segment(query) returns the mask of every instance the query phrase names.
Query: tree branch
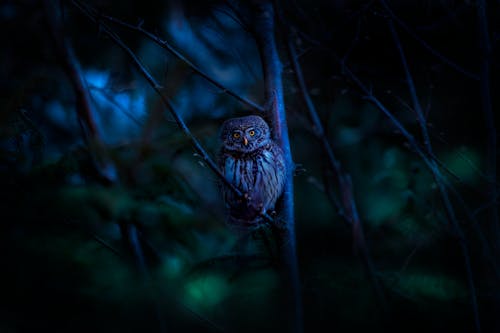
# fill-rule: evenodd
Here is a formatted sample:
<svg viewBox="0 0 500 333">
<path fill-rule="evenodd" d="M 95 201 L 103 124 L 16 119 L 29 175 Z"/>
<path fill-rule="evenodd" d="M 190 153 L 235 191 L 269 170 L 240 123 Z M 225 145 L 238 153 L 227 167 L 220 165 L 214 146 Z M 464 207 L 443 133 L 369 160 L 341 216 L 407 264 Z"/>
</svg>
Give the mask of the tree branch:
<svg viewBox="0 0 500 333">
<path fill-rule="evenodd" d="M 243 193 L 228 181 L 224 176 L 193 134 L 191 132 L 183 120 L 179 115 L 175 109 L 169 98 L 164 95 L 161 91 L 162 87 L 161 86 L 145 67 L 140 60 L 126 44 L 120 39 L 118 35 L 105 24 L 99 21 L 100 16 L 93 11 L 87 6 L 82 4 L 78 1 L 74 0 L 73 4 L 95 23 L 99 24 L 101 31 L 107 35 L 128 55 L 132 62 L 138 70 L 144 77 L 154 90 L 160 97 L 162 102 L 173 117 L 175 121 L 182 131 L 190 140 L 196 151 L 213 172 L 217 174 L 231 190 L 233 190 L 237 195 L 242 197 Z"/>
<path fill-rule="evenodd" d="M 291 63 L 292 63 L 297 84 L 312 123 L 314 133 L 316 137 L 321 143 L 327 157 L 327 161 L 334 175 L 336 186 L 341 193 L 341 207 L 337 207 L 344 213 L 340 216 L 344 216 L 351 225 L 353 232 L 353 240 L 356 251 L 360 254 L 368 276 L 372 284 L 376 296 L 385 313 L 387 310 L 387 303 L 383 292 L 375 273 L 375 269 L 366 241 L 353 193 L 351 177 L 348 173 L 344 173 L 340 163 L 335 156 L 313 102 L 309 94 L 303 75 L 302 68 L 299 64 L 295 45 L 293 41 L 293 31 L 286 31 L 287 47 Z M 283 22 L 283 27 L 287 26 L 286 22 Z"/>
<path fill-rule="evenodd" d="M 227 180 L 222 173 L 195 136 L 194 136 L 178 113 L 168 97 L 163 94 L 161 90 L 162 88 L 153 76 L 149 72 L 132 50 L 127 46 L 115 32 L 104 23 L 99 21 L 100 15 L 94 10 L 87 5 L 81 3 L 77 0 L 73 0 L 72 3 L 77 8 L 92 21 L 99 25 L 101 31 L 107 35 L 127 54 L 134 65 L 150 85 L 160 98 L 163 104 L 172 116 L 178 126 L 191 142 L 195 150 L 198 154 L 208 166 L 229 189 L 234 192 L 238 199 L 246 200 L 244 193 Z M 273 219 L 266 213 L 260 215 L 268 223 L 272 223 Z"/>
<path fill-rule="evenodd" d="M 64 32 L 62 17 L 62 9 L 57 6 L 55 1 L 51 0 L 44 0 L 44 7 L 50 34 L 55 46 L 55 50 L 63 69 L 70 81 L 76 98 L 75 106 L 80 125 L 82 129 L 84 139 L 86 142 L 93 162 L 96 170 L 100 177 L 107 183 L 113 183 L 117 181 L 117 171 L 107 153 L 103 142 L 94 118 L 94 114 L 87 86 L 80 68 L 79 63 L 75 56 L 72 48 Z"/>
<path fill-rule="evenodd" d="M 111 184 L 115 184 L 119 183 L 118 174 L 114 165 L 108 155 L 93 117 L 93 115 L 88 88 L 81 72 L 79 64 L 68 41 L 63 34 L 63 26 L 61 17 L 62 13 L 62 7 L 59 11 L 55 0 L 45 0 L 44 4 L 50 30 L 56 46 L 56 49 L 62 61 L 64 69 L 71 81 L 76 97 L 76 106 L 79 119 L 88 145 L 95 163 L 97 170 L 107 183 Z M 149 283 L 149 271 L 146 262 L 142 244 L 139 239 L 137 228 L 133 223 L 126 222 L 120 225 L 121 233 L 123 241 L 129 246 L 130 250 L 134 257 L 135 265 L 141 274 L 142 280 L 144 284 Z M 155 314 L 157 318 L 160 332 L 165 332 L 165 323 L 158 303 L 155 300 L 154 304 Z M 117 253 L 114 249 L 95 236 L 94 237 L 97 241 L 106 246 Z"/>
<path fill-rule="evenodd" d="M 283 93 L 282 76 L 282 65 L 279 58 L 275 37 L 275 10 L 271 1 L 265 1 L 253 0 L 255 17 L 254 24 L 255 36 L 259 50 L 265 81 L 265 95 L 270 107 L 274 140 L 281 146 L 284 153 L 286 163 L 287 177 L 284 192 L 282 197 L 283 207 L 281 214 L 283 218 L 285 228 L 282 243 L 282 251 L 285 268 L 287 284 L 292 294 L 293 314 L 290 318 L 294 321 L 291 329 L 295 332 L 303 332 L 303 320 L 300 283 L 296 251 L 293 189 L 293 180 L 294 164 L 292 158 L 288 133 Z"/>
<path fill-rule="evenodd" d="M 380 0 L 382 5 L 393 20 L 400 26 L 411 36 L 416 40 L 426 49 L 433 55 L 444 63 L 458 72 L 471 79 L 475 80 L 479 80 L 479 76 L 464 69 L 460 66 L 451 60 L 446 57 L 430 45 L 424 40 L 415 33 L 405 22 L 395 15 L 385 0 Z"/>
<path fill-rule="evenodd" d="M 142 25 L 134 25 L 110 16 L 98 14 L 100 19 L 104 19 L 108 21 L 141 34 L 161 47 L 166 50 L 189 67 L 196 73 L 215 86 L 224 92 L 233 97 L 245 105 L 256 111 L 265 112 L 265 109 L 261 106 L 229 89 L 206 73 L 203 70 L 193 63 L 185 56 L 173 47 L 168 41 L 164 40 L 148 31 L 143 28 Z"/>
<path fill-rule="evenodd" d="M 429 164 L 434 180 L 438 186 L 445 209 L 449 223 L 453 232 L 457 236 L 462 253 L 464 259 L 471 302 L 472 305 L 476 332 L 480 332 L 481 330 L 479 314 L 477 302 L 476 290 L 470 260 L 470 255 L 464 233 L 455 215 L 455 212 L 449 196 L 448 191 L 444 183 L 444 177 L 441 173 L 436 163 L 433 159 L 429 159 Z M 430 156 L 434 155 L 432 146 L 428 132 L 427 124 L 424 113 L 418 98 L 415 85 L 409 68 L 403 48 L 391 18 L 388 22 L 391 33 L 399 54 L 404 70 L 413 105 L 422 134 L 426 151 Z"/>
</svg>

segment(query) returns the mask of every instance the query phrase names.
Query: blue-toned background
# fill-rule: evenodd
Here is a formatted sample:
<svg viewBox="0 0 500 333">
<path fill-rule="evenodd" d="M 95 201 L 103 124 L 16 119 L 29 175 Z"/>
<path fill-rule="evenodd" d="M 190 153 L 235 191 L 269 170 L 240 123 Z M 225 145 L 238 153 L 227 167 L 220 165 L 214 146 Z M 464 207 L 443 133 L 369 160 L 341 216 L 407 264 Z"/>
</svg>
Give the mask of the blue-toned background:
<svg viewBox="0 0 500 333">
<path fill-rule="evenodd" d="M 196 153 L 158 97 L 127 56 L 107 35 L 68 0 L 47 8 L 42 1 L 2 1 L 0 5 L 2 44 L 0 55 L 0 275 L 0 332 L 224 332 L 288 331 L 290 319 L 283 300 L 286 291 L 271 256 L 255 235 L 249 236 L 250 251 L 239 253 L 241 238 L 227 227 L 217 178 Z M 495 124 L 485 116 L 485 89 L 490 88 L 492 115 L 498 118 L 499 1 L 487 1 L 486 18 L 476 9 L 483 1 L 386 1 L 391 12 L 379 1 L 281 1 L 282 13 L 297 32 L 294 38 L 307 87 L 339 162 L 352 179 L 354 195 L 377 279 L 387 302 L 387 311 L 382 310 L 356 245 L 356 235 L 334 205 L 340 194 L 308 117 L 280 29 L 276 32 L 283 69 L 283 83 L 293 159 L 298 166 L 294 179 L 297 246 L 303 300 L 305 331 L 473 332 L 476 309 L 484 332 L 499 332 L 500 290 L 500 228 L 493 215 L 498 208 L 495 155 L 491 153 L 491 130 Z M 261 61 L 245 10 L 235 15 L 236 1 L 129 1 L 97 0 L 86 2 L 102 13 L 142 27 L 167 41 L 205 73 L 239 95 L 266 107 Z M 188 65 L 135 31 L 110 24 L 155 78 L 196 137 L 215 160 L 219 148 L 218 129 L 225 119 L 256 112 L 195 73 Z M 424 114 L 433 147 L 463 239 L 450 224 L 439 187 L 427 166 L 389 119 L 344 71 L 340 59 L 421 144 L 422 137 L 402 64 L 388 22 L 392 20 L 400 39 Z M 54 19 L 62 24 L 56 32 L 66 40 L 87 92 L 99 140 L 90 137 L 78 117 L 75 90 L 53 35 Z M 129 225 L 137 226 L 143 263 L 124 238 Z M 484 54 L 484 19 L 491 53 Z M 115 181 L 111 184 L 98 172 L 104 162 L 107 175 Z M 475 288 L 477 305 L 471 304 L 471 281 Z M 470 262 L 463 258 L 463 243 L 468 249 Z"/>
</svg>

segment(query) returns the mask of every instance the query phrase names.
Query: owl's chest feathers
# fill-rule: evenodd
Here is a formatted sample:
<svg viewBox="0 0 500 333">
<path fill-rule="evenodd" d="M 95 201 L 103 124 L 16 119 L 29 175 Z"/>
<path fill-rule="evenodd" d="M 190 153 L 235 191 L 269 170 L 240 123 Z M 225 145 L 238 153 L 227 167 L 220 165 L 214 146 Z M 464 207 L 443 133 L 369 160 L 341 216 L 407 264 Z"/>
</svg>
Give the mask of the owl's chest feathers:
<svg viewBox="0 0 500 333">
<path fill-rule="evenodd" d="M 223 170 L 226 177 L 230 182 L 239 188 L 244 191 L 252 191 L 258 182 L 262 181 L 262 177 L 266 177 L 270 173 L 275 173 L 275 169 L 271 145 L 267 145 L 254 151 L 247 153 L 238 152 L 227 150 L 223 151 L 224 161 Z"/>
<path fill-rule="evenodd" d="M 268 143 L 254 150 L 249 152 L 245 152 L 236 150 L 232 150 L 225 148 L 222 151 L 223 155 L 234 158 L 234 159 L 249 160 L 253 160 L 257 158 L 265 152 L 267 151 L 271 151 L 273 147 L 271 143 Z"/>
</svg>

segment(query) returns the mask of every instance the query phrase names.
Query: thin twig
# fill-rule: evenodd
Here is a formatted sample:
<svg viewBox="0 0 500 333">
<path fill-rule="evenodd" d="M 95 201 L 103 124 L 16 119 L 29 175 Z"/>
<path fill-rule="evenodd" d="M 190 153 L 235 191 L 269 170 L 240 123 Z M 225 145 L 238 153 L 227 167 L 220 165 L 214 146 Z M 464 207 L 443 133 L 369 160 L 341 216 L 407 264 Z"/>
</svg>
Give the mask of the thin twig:
<svg viewBox="0 0 500 333">
<path fill-rule="evenodd" d="M 490 264 L 497 278 L 500 279 L 500 269 L 497 258 L 496 258 L 486 237 L 483 231 L 482 231 L 480 222 L 477 220 L 476 216 L 477 210 L 472 211 L 468 205 L 465 201 L 463 197 L 454 187 L 450 187 L 451 194 L 455 196 L 459 203 L 459 207 L 465 212 L 465 215 L 469 221 L 471 226 L 475 230 L 478 235 L 483 252 L 484 256 Z"/>
<path fill-rule="evenodd" d="M 363 229 L 363 225 L 360 220 L 353 194 L 353 190 L 352 181 L 350 175 L 346 174 L 341 178 L 341 184 L 343 203 L 346 208 L 346 213 L 352 221 L 352 228 L 355 250 L 360 254 L 368 276 L 375 294 L 384 314 L 387 314 L 388 309 L 387 302 L 385 295 L 383 292 L 376 274 L 376 270 L 367 245 L 365 235 Z"/>
<path fill-rule="evenodd" d="M 213 160 L 209 157 L 208 153 L 204 150 L 199 142 L 189 129 L 174 107 L 169 98 L 164 95 L 161 90 L 162 88 L 153 76 L 152 76 L 139 59 L 127 45 L 122 41 L 118 35 L 114 32 L 105 24 L 99 20 L 100 16 L 97 14 L 92 12 L 86 5 L 82 5 L 79 1 L 74 0 L 73 4 L 95 23 L 99 24 L 100 30 L 102 32 L 109 36 L 121 49 L 125 51 L 132 61 L 135 66 L 148 82 L 156 93 L 160 96 L 162 102 L 174 119 L 177 124 L 183 132 L 190 140 L 196 151 L 213 172 L 214 172 L 224 181 L 226 186 L 227 186 L 239 196 L 243 196 L 243 193 L 228 181 L 223 175 Z"/>
<path fill-rule="evenodd" d="M 147 265 L 145 259 L 143 248 L 140 243 L 138 231 L 136 226 L 132 223 L 124 223 L 122 228 L 124 228 L 123 233 L 126 237 L 126 242 L 131 248 L 137 268 L 143 277 L 143 281 L 148 281 L 150 277 Z"/>
<path fill-rule="evenodd" d="M 108 183 L 113 183 L 117 181 L 117 172 L 115 167 L 107 153 L 96 123 L 90 100 L 89 91 L 80 68 L 79 63 L 75 56 L 70 43 L 64 33 L 64 29 L 62 19 L 62 9 L 57 6 L 56 1 L 50 0 L 44 0 L 45 12 L 51 36 L 54 42 L 56 52 L 61 62 L 63 68 L 71 83 L 76 99 L 75 105 L 80 125 L 82 129 L 84 138 L 91 153 L 92 160 L 99 175 Z"/>
<path fill-rule="evenodd" d="M 99 14 L 97 14 L 99 19 L 104 19 L 115 24 L 140 33 L 170 53 L 190 67 L 193 71 L 205 79 L 224 92 L 240 101 L 242 103 L 248 106 L 252 109 L 261 112 L 265 112 L 265 109 L 261 106 L 250 100 L 238 94 L 225 86 L 215 79 L 213 78 L 192 62 L 185 56 L 173 47 L 168 41 L 164 40 L 143 28 L 142 25 L 134 25 L 110 16 Z"/>
<path fill-rule="evenodd" d="M 227 332 L 224 328 L 220 326 L 208 318 L 195 311 L 189 307 L 185 304 L 180 302 L 177 302 L 178 305 L 198 320 L 203 323 L 208 327 L 218 332 Z"/>
<path fill-rule="evenodd" d="M 356 76 L 344 62 L 340 61 L 342 68 L 342 73 L 348 78 L 355 83 L 358 87 L 365 95 L 364 99 L 370 102 L 376 106 L 393 124 L 399 132 L 407 141 L 412 149 L 429 165 L 429 159 L 425 152 L 415 138 L 404 126 L 384 105 L 376 96 L 374 96 L 370 88 L 369 88 Z"/>
<path fill-rule="evenodd" d="M 90 84 L 88 84 L 89 89 L 95 91 L 99 92 L 107 101 L 124 114 L 136 124 L 136 125 L 141 126 L 143 125 L 142 121 L 141 121 L 134 116 L 133 113 L 128 110 L 123 106 L 116 101 L 105 88 L 103 88 Z"/>
<path fill-rule="evenodd" d="M 435 31 L 441 28 L 447 24 L 451 21 L 455 21 L 455 24 L 458 25 L 461 23 L 458 16 L 469 10 L 470 4 L 471 3 L 463 2 L 456 8 L 452 12 L 451 10 L 447 10 L 444 16 L 431 23 L 421 26 L 416 27 L 416 30 L 423 31 Z"/>
<path fill-rule="evenodd" d="M 352 226 L 354 243 L 357 251 L 361 256 L 371 282 L 378 300 L 385 313 L 387 309 L 387 303 L 377 277 L 372 259 L 366 243 L 362 225 L 357 210 L 352 187 L 352 182 L 350 176 L 342 171 L 341 165 L 334 153 L 316 109 L 307 89 L 302 70 L 297 58 L 297 53 L 295 45 L 293 41 L 293 31 L 285 31 L 288 51 L 290 60 L 292 63 L 295 76 L 303 100 L 305 104 L 313 127 L 313 131 L 317 139 L 321 142 L 323 149 L 326 153 L 328 165 L 333 172 L 336 183 L 335 186 L 342 194 L 342 199 L 340 202 L 342 206 L 342 214 Z M 285 21 L 282 26 L 287 26 Z"/>
<path fill-rule="evenodd" d="M 102 17 L 87 5 L 82 4 L 77 0 L 71 2 L 92 21 L 99 25 L 100 31 L 110 37 L 129 57 L 136 68 L 147 81 L 160 98 L 163 104 L 172 116 L 178 126 L 190 141 L 198 155 L 218 177 L 224 184 L 229 189 L 234 192 L 239 199 L 246 200 L 244 193 L 230 182 L 222 173 L 195 136 L 192 133 L 178 113 L 168 97 L 162 92 L 162 88 L 153 76 L 149 72 L 132 50 L 128 47 L 114 31 L 98 18 Z M 273 223 L 273 219 L 266 213 L 259 214 L 268 223 Z"/>
<path fill-rule="evenodd" d="M 442 201 L 444 205 L 448 220 L 453 232 L 457 238 L 460 245 L 466 268 L 467 278 L 475 324 L 476 332 L 480 332 L 481 328 L 477 300 L 476 291 L 470 259 L 470 255 L 463 231 L 458 221 L 446 187 L 443 180 L 444 178 L 434 160 L 430 159 L 429 162 L 431 171 L 434 179 L 439 189 Z M 434 155 L 432 146 L 424 113 L 417 95 L 415 84 L 409 68 L 403 48 L 391 18 L 388 22 L 392 36 L 398 50 L 405 74 L 406 80 L 410 93 L 413 105 L 422 134 L 426 151 L 430 156 Z"/>
<path fill-rule="evenodd" d="M 106 248 L 119 257 L 122 258 L 122 256 L 120 252 L 107 242 L 98 236 L 94 234 L 92 236 L 93 239 Z"/>
<path fill-rule="evenodd" d="M 422 45 L 426 49 L 433 55 L 447 65 L 465 76 L 474 80 L 479 80 L 479 76 L 476 74 L 468 71 L 464 69 L 460 66 L 451 60 L 446 57 L 441 53 L 431 46 L 424 40 L 420 37 L 402 20 L 393 12 L 385 0 L 379 0 L 386 11 L 397 24 L 402 27 L 405 31 Z"/>
<path fill-rule="evenodd" d="M 147 286 L 151 285 L 151 276 L 149 268 L 145 258 L 144 247 L 141 241 L 139 232 L 135 224 L 127 221 L 120 224 L 120 227 L 123 239 L 126 244 L 130 249 L 133 255 L 133 259 L 137 269 L 141 276 L 143 285 Z M 166 325 L 160 305 L 157 299 L 153 299 L 153 304 L 154 310 L 158 325 L 158 329 L 160 333 L 167 332 Z"/>
</svg>

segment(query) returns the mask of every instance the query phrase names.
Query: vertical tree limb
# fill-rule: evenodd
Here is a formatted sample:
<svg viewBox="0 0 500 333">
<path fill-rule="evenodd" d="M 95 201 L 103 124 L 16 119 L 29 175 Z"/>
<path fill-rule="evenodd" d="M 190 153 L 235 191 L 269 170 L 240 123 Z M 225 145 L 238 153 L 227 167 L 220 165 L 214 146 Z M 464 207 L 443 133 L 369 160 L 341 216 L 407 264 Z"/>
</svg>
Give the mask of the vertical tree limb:
<svg viewBox="0 0 500 333">
<path fill-rule="evenodd" d="M 210 169 L 218 176 L 220 180 L 240 198 L 245 201 L 244 193 L 227 180 L 190 130 L 178 113 L 168 97 L 162 92 L 162 88 L 157 81 L 145 67 L 136 55 L 121 39 L 113 30 L 100 20 L 101 15 L 91 7 L 77 0 L 73 0 L 72 3 L 77 8 L 91 20 L 99 25 L 100 31 L 104 33 L 126 53 L 132 63 L 153 89 L 157 93 L 166 109 L 170 112 L 177 124 L 184 134 L 188 137 L 197 153 L 207 164 Z M 298 291 L 298 276 L 295 252 L 292 253 L 294 261 L 285 260 L 286 268 L 291 267 L 290 271 L 297 273 L 289 279 L 289 284 L 297 287 L 292 289 L 292 297 L 297 300 L 298 304 L 301 304 L 300 294 L 296 296 Z M 294 323 L 298 321 L 301 325 L 294 325 L 295 331 L 302 332 L 302 317 L 301 306 L 298 311 L 293 314 Z M 292 232 L 292 238 L 283 239 L 283 249 L 290 249 L 290 240 L 292 240 L 295 247 L 294 236 Z M 267 223 L 274 223 L 273 219 L 267 214 L 260 214 Z M 286 251 L 285 259 L 290 257 Z M 289 174 L 290 178 L 292 173 L 290 170 Z M 136 232 L 136 228 L 131 230 Z M 294 246 L 291 250 L 295 251 Z"/>
<path fill-rule="evenodd" d="M 265 85 L 265 95 L 271 109 L 269 110 L 272 121 L 273 137 L 283 150 L 287 168 L 287 178 L 282 199 L 283 203 L 282 216 L 285 228 L 283 238 L 281 243 L 284 268 L 286 274 L 287 286 L 292 294 L 293 314 L 290 318 L 293 322 L 292 331 L 303 332 L 303 320 L 300 284 L 296 250 L 293 187 L 293 179 L 294 165 L 291 152 L 287 126 L 282 83 L 282 65 L 279 58 L 275 37 L 275 11 L 271 1 L 259 0 L 253 0 L 255 14 L 254 31 L 259 50 L 263 70 Z"/>
</svg>

